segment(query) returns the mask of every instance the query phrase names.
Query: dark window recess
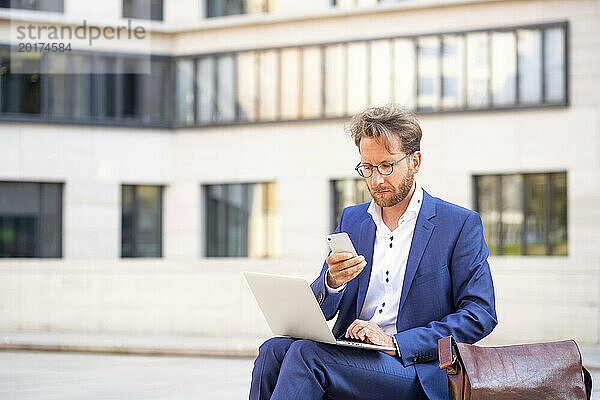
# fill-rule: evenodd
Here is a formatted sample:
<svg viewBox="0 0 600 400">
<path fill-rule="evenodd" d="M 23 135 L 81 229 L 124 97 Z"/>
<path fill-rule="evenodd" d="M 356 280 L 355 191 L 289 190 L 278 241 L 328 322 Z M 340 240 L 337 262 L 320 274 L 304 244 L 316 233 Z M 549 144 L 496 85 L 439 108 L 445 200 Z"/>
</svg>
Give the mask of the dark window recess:
<svg viewBox="0 0 600 400">
<path fill-rule="evenodd" d="M 225 16 L 232 15 L 237 15 L 246 13 L 244 0 L 206 0 L 206 14 L 208 18 Z"/>
<path fill-rule="evenodd" d="M 331 226 L 332 232 L 337 227 L 341 213 L 345 207 L 370 201 L 371 197 L 364 179 L 351 179 L 335 180 L 331 181 L 332 201 L 332 214 Z"/>
<path fill-rule="evenodd" d="M 474 176 L 475 200 L 475 209 L 480 213 L 484 226 L 484 232 L 491 255 L 551 255 L 566 256 L 568 252 L 567 227 L 567 174 L 563 172 L 550 173 L 497 175 Z"/>
<path fill-rule="evenodd" d="M 41 59 L 40 54 L 33 54 L 29 57 L 19 57 L 12 61 L 12 66 L 8 48 L 2 48 L 0 51 L 0 112 L 4 113 L 27 114 L 40 114 L 40 73 L 34 73 L 20 74 L 11 72 L 11 68 L 16 71 L 20 70 L 27 71 L 39 71 Z"/>
<path fill-rule="evenodd" d="M 121 257 L 162 257 L 162 186 L 140 185 L 122 185 L 122 215 L 121 238 Z"/>
<path fill-rule="evenodd" d="M 97 73 L 93 76 L 94 80 L 94 91 L 93 100 L 96 117 L 101 120 L 114 120 L 116 116 L 117 92 L 117 80 L 116 67 L 117 61 L 115 57 L 98 57 L 96 63 Z"/>
<path fill-rule="evenodd" d="M 163 0 L 123 0 L 123 18 L 143 19 L 161 21 L 163 20 Z"/>
<path fill-rule="evenodd" d="M 262 183 L 250 184 L 241 184 L 209 185 L 204 187 L 206 230 L 206 257 L 274 257 L 276 253 L 276 188 L 274 183 Z"/>
<path fill-rule="evenodd" d="M 276 0 L 206 0 L 205 4 L 206 10 L 206 17 L 209 18 L 232 15 L 266 13 L 273 11 L 276 7 Z"/>
<path fill-rule="evenodd" d="M 64 0 L 0 0 L 0 8 L 7 8 L 20 9 L 40 11 L 57 12 L 64 12 Z"/>
<path fill-rule="evenodd" d="M 55 183 L 0 182 L 0 257 L 57 258 L 62 257 L 62 200 L 63 184 Z"/>
<path fill-rule="evenodd" d="M 141 100 L 140 92 L 142 87 L 141 84 L 141 74 L 127 73 L 122 75 L 122 82 L 123 80 L 121 95 L 123 100 L 122 105 L 121 114 L 123 118 L 134 118 L 139 117 L 140 111 Z"/>
</svg>

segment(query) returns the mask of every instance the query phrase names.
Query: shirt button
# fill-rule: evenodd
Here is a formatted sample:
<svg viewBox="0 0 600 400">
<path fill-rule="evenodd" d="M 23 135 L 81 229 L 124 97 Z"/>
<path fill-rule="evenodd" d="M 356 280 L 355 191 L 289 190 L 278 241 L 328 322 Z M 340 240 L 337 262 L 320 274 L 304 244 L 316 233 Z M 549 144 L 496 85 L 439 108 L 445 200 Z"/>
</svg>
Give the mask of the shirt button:
<svg viewBox="0 0 600 400">
<path fill-rule="evenodd" d="M 389 275 L 389 271 L 386 271 L 386 275 Z"/>
<path fill-rule="evenodd" d="M 380 308 L 379 313 L 382 313 L 382 309 L 381 310 Z"/>
<path fill-rule="evenodd" d="M 386 278 L 386 282 L 389 282 L 389 280 L 390 279 Z"/>
<path fill-rule="evenodd" d="M 383 304 L 382 302 L 382 307 L 386 306 L 385 305 L 385 301 Z"/>
<path fill-rule="evenodd" d="M 391 236 L 390 238 L 391 242 L 393 240 L 393 236 Z"/>
<path fill-rule="evenodd" d="M 389 246 L 391 249 L 393 247 L 392 243 L 390 243 Z"/>
</svg>

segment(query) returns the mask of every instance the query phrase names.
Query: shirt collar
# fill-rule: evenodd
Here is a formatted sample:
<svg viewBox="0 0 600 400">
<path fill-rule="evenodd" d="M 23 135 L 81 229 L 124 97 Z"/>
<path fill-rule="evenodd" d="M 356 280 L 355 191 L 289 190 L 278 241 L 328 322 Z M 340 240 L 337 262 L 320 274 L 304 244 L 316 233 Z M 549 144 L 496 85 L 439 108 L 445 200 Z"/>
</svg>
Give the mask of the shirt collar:
<svg viewBox="0 0 600 400">
<path fill-rule="evenodd" d="M 423 198 L 423 191 L 421 187 L 417 181 L 415 181 L 415 190 L 407 208 L 404 214 L 400 218 L 405 217 L 412 218 L 412 216 L 417 216 L 420 210 L 422 204 Z M 370 214 L 378 229 L 378 231 L 382 231 L 384 226 L 387 228 L 383 221 L 381 213 L 381 208 L 372 199 L 366 212 Z"/>
</svg>

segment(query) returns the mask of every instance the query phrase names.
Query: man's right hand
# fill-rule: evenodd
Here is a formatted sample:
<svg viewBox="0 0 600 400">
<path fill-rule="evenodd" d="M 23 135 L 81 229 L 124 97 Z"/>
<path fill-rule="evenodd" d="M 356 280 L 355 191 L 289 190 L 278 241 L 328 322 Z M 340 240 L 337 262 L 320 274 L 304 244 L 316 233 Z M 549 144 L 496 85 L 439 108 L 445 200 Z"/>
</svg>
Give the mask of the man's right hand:
<svg viewBox="0 0 600 400">
<path fill-rule="evenodd" d="M 356 277 L 363 269 L 367 265 L 364 256 L 353 256 L 352 253 L 331 253 L 326 260 L 326 262 L 329 266 L 327 276 L 327 283 L 330 288 L 336 289 Z"/>
</svg>

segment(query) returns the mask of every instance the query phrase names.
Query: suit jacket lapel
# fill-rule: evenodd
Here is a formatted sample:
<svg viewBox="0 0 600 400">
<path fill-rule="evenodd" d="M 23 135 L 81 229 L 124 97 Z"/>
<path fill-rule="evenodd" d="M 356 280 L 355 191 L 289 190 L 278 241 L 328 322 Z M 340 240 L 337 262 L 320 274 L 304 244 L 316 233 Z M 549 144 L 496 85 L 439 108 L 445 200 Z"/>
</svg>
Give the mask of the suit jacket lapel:
<svg viewBox="0 0 600 400">
<path fill-rule="evenodd" d="M 398 315 L 399 317 L 404 304 L 414 277 L 426 247 L 436 225 L 429 220 L 435 216 L 435 206 L 433 198 L 428 193 L 424 191 L 423 196 L 423 202 L 417 219 L 406 266 L 398 312 Z"/>
<path fill-rule="evenodd" d="M 375 238 L 376 226 L 369 214 L 367 216 L 361 225 L 360 229 L 358 254 L 364 256 L 367 263 L 364 269 L 358 276 L 358 290 L 356 308 L 356 318 L 358 318 L 362 309 L 370 279 L 372 267 L 373 257 Z"/>
</svg>

